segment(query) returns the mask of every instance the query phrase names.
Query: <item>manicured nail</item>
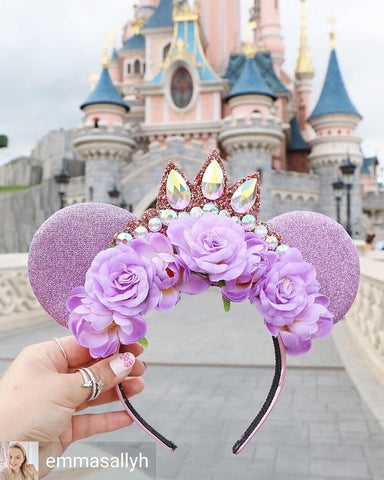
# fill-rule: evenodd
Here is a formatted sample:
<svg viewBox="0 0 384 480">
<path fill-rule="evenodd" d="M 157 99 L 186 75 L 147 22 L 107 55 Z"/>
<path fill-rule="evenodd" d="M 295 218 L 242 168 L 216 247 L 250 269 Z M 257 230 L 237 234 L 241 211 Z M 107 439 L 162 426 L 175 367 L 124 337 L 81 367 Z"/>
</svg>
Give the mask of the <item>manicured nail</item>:
<svg viewBox="0 0 384 480">
<path fill-rule="evenodd" d="M 131 353 L 126 352 L 119 355 L 111 360 L 110 365 L 110 366 L 112 370 L 115 374 L 116 376 L 120 376 L 129 371 L 134 364 L 136 359 L 134 355 Z"/>
</svg>

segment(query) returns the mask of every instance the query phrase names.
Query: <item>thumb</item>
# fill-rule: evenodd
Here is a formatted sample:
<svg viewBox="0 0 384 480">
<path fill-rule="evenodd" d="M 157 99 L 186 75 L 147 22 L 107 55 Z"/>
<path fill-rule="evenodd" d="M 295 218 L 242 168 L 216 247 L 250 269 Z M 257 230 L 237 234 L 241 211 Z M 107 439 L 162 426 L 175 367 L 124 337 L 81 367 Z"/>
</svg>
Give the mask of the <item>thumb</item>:
<svg viewBox="0 0 384 480">
<path fill-rule="evenodd" d="M 95 363 L 87 368 L 91 370 L 96 382 L 102 381 L 101 387 L 101 393 L 109 390 L 125 379 L 131 372 L 134 366 L 136 359 L 134 355 L 129 352 L 125 352 L 114 355 L 108 358 Z M 93 391 L 92 386 L 84 387 L 84 380 L 80 371 L 69 374 L 65 374 L 68 390 L 70 393 L 69 397 L 73 402 L 75 408 L 85 401 L 89 399 Z"/>
</svg>

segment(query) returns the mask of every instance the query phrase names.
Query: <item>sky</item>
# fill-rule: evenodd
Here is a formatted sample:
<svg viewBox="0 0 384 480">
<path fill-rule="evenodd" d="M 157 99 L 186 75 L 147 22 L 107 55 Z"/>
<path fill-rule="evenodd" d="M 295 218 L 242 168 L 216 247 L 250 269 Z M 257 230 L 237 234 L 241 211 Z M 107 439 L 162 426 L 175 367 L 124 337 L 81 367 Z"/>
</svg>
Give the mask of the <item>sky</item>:
<svg viewBox="0 0 384 480">
<path fill-rule="evenodd" d="M 132 16 L 134 0 L 8 0 L 0 0 L 0 30 L 2 34 L 0 50 L 0 134 L 7 134 L 10 147 L 0 150 L 0 164 L 22 155 L 29 155 L 36 142 L 51 130 L 72 128 L 80 124 L 82 116 L 79 106 L 89 94 L 89 75 L 100 71 L 100 61 L 104 35 L 113 31 L 114 27 L 124 25 Z M 313 86 L 312 105 L 317 101 L 325 75 L 329 56 L 329 17 L 335 18 L 336 46 L 340 67 L 351 99 L 364 118 L 356 132 L 363 138 L 363 151 L 366 156 L 378 155 L 384 166 L 384 103 L 383 99 L 384 71 L 383 61 L 384 37 L 382 22 L 384 15 L 384 0 L 307 0 L 308 39 L 316 72 Z M 285 62 L 282 67 L 288 74 L 293 75 L 298 52 L 300 13 L 300 0 L 280 0 L 282 33 L 285 41 Z M 240 0 L 242 11 L 242 31 L 246 37 L 247 12 L 253 0 Z"/>
</svg>

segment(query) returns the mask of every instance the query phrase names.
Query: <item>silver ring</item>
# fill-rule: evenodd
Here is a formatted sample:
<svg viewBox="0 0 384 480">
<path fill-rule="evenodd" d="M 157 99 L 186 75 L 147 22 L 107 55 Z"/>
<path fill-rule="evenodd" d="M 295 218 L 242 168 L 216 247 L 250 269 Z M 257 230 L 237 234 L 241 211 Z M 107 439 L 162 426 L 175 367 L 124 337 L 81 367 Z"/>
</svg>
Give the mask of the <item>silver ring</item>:
<svg viewBox="0 0 384 480">
<path fill-rule="evenodd" d="M 84 383 L 80 386 L 83 388 L 92 388 L 92 392 L 87 401 L 95 400 L 100 394 L 104 385 L 103 379 L 97 381 L 91 369 L 85 367 L 75 370 L 80 372 L 82 376 Z"/>
<path fill-rule="evenodd" d="M 64 349 L 59 339 L 55 337 L 54 340 L 59 347 L 61 351 L 62 352 L 65 359 L 66 360 L 68 361 L 68 358 Z"/>
</svg>

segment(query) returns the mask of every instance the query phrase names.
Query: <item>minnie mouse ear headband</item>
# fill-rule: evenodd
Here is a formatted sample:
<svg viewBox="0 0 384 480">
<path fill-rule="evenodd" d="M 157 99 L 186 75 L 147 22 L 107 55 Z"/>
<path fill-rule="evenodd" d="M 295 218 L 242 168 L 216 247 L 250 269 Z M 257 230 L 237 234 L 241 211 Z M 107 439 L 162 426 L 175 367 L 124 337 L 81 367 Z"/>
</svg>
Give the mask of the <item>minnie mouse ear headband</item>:
<svg viewBox="0 0 384 480">
<path fill-rule="evenodd" d="M 275 353 L 275 372 L 271 387 L 264 404 L 233 449 L 238 454 L 263 424 L 276 402 L 282 388 L 286 369 L 285 354 L 298 355 L 311 349 L 312 339 L 327 336 L 353 303 L 359 284 L 359 259 L 352 240 L 338 223 L 323 215 L 311 212 L 293 212 L 278 216 L 267 223 L 257 222 L 260 199 L 260 180 L 257 172 L 229 187 L 224 165 L 215 150 L 202 166 L 193 183 L 172 163 L 168 163 L 162 179 L 156 209 L 147 210 L 140 220 L 122 209 L 109 205 L 91 203 L 74 205 L 61 210 L 48 219 L 37 232 L 31 244 L 29 256 L 29 278 L 34 291 L 41 304 L 56 321 L 70 329 L 80 344 L 88 348 L 94 358 L 106 357 L 119 351 L 120 344 L 145 343 L 147 327 L 144 317 L 149 310 L 171 310 L 179 301 L 182 293 L 197 295 L 211 286 L 219 288 L 224 307 L 228 311 L 231 302 L 249 301 L 261 314 L 272 337 Z M 117 391 L 130 416 L 163 445 L 173 450 L 177 447 L 148 424 L 132 406 L 119 385 Z"/>
</svg>

